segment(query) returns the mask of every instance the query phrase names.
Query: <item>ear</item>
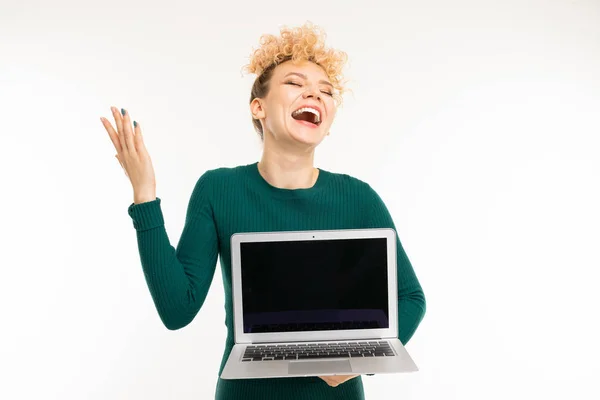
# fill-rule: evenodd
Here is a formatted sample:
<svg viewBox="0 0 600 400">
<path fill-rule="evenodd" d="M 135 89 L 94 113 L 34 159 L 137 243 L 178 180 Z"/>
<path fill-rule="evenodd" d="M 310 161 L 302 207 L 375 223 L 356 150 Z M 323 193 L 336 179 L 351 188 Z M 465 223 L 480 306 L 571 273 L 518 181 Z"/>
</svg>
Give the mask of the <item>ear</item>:
<svg viewBox="0 0 600 400">
<path fill-rule="evenodd" d="M 253 118 L 257 119 L 261 119 L 265 117 L 265 113 L 260 99 L 256 98 L 254 99 L 253 99 L 250 105 L 250 110 L 253 117 Z"/>
</svg>

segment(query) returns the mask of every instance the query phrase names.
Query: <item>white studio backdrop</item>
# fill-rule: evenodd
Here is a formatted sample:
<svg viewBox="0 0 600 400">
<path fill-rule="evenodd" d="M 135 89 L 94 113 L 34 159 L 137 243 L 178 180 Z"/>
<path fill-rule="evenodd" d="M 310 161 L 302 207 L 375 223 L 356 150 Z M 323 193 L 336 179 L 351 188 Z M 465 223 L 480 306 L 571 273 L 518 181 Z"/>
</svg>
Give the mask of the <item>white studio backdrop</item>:
<svg viewBox="0 0 600 400">
<path fill-rule="evenodd" d="M 183 228 L 187 203 L 196 180 L 208 169 L 251 163 L 260 159 L 261 143 L 252 129 L 248 104 L 252 77 L 240 73 L 262 33 L 278 34 L 281 25 L 298 26 L 308 20 L 326 29 L 328 45 L 346 51 L 351 59 L 345 71 L 354 93 L 347 96 L 329 135 L 316 152 L 316 166 L 370 182 L 386 202 L 427 297 L 428 313 L 407 347 L 422 370 L 414 374 L 365 377 L 366 399 L 599 399 L 598 295 L 600 226 L 600 1 L 407 1 L 201 2 L 185 1 L 19 2 L 0 0 L 0 172 L 1 176 L 0 389 L 1 399 L 212 399 L 225 338 L 224 296 L 220 271 L 216 272 L 207 300 L 194 321 L 182 330 L 169 331 L 161 324 L 142 274 L 135 231 L 126 209 L 133 200 L 131 186 L 115 158 L 116 152 L 98 117 L 110 117 L 109 106 L 124 107 L 141 124 L 157 177 L 157 187 L 171 244 L 175 247 Z"/>
</svg>

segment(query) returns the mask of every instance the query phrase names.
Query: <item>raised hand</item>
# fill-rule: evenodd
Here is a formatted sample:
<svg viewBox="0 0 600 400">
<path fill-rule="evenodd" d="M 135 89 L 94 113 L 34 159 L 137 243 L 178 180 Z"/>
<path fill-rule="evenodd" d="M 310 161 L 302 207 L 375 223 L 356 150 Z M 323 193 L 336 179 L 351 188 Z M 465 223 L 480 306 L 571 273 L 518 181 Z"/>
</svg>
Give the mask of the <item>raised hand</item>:
<svg viewBox="0 0 600 400">
<path fill-rule="evenodd" d="M 111 107 L 112 112 L 116 127 L 116 132 L 110 122 L 105 118 L 101 117 L 102 123 L 107 131 L 112 142 L 117 152 L 116 157 L 133 187 L 135 204 L 154 200 L 156 197 L 156 188 L 155 175 L 151 160 L 144 143 L 140 126 L 137 122 L 133 122 L 136 127 L 132 128 L 130 117 L 128 112 L 122 108 L 120 113 L 117 108 Z"/>
</svg>

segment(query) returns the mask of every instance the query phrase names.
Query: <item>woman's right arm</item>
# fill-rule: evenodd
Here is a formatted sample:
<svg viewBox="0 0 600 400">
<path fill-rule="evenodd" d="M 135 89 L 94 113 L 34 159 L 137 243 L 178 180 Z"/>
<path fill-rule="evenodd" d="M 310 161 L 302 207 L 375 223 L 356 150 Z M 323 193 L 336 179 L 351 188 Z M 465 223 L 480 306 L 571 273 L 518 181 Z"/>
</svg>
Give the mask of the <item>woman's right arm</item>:
<svg viewBox="0 0 600 400">
<path fill-rule="evenodd" d="M 152 201 L 130 205 L 128 211 L 136 230 L 139 254 L 146 281 L 158 313 L 165 326 L 171 330 L 181 329 L 192 321 L 204 302 L 214 276 L 218 253 L 218 242 L 209 195 L 211 186 L 208 182 L 208 173 L 204 173 L 196 183 L 188 205 L 185 223 L 177 248 L 172 247 L 166 232 L 159 197 Z"/>
<path fill-rule="evenodd" d="M 127 209 L 137 233 L 138 248 L 145 277 L 156 308 L 163 323 L 170 330 L 180 329 L 191 322 L 204 302 L 214 275 L 218 252 L 218 241 L 210 199 L 209 172 L 204 173 L 196 183 L 188 206 L 185 225 L 176 250 L 172 247 L 166 233 L 162 211 L 160 207 L 161 199 L 155 196 L 155 175 L 150 157 L 145 146 L 140 125 L 135 122 L 132 130 L 129 113 L 121 108 L 121 113 L 114 107 L 110 107 L 115 121 L 115 127 L 105 118 L 100 118 L 117 152 L 116 157 L 131 182 L 134 193 L 134 202 Z"/>
</svg>

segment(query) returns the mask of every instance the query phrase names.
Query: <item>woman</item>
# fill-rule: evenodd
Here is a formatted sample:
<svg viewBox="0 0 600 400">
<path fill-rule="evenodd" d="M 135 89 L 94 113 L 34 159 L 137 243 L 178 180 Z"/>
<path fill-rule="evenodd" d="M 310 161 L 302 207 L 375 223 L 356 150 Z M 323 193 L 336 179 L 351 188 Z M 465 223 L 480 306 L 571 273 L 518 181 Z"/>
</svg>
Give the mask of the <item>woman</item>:
<svg viewBox="0 0 600 400">
<path fill-rule="evenodd" d="M 205 172 L 197 181 L 189 201 L 184 228 L 176 250 L 172 247 L 166 233 L 159 199 L 155 194 L 154 171 L 142 138 L 140 125 L 135 122 L 133 132 L 129 113 L 112 108 L 117 130 L 105 119 L 101 119 L 118 153 L 117 157 L 134 187 L 134 202 L 127 208 L 136 230 L 141 261 L 149 289 L 160 317 L 169 330 L 181 329 L 192 321 L 205 300 L 220 255 L 225 294 L 227 337 L 219 375 L 233 346 L 230 236 L 237 232 L 369 228 L 395 228 L 389 212 L 379 196 L 368 184 L 348 175 L 331 172 L 313 167 L 314 150 L 329 133 L 343 89 L 340 72 L 347 58 L 345 53 L 325 48 L 323 43 L 325 35 L 316 27 L 309 23 L 294 29 L 281 28 L 281 37 L 263 35 L 259 49 L 253 52 L 247 71 L 258 75 L 251 92 L 250 107 L 254 126 L 265 146 L 260 162 L 231 168 L 219 168 Z M 317 377 L 238 380 L 218 380 L 216 399 L 364 399 L 362 377 L 352 376 Z M 425 314 L 425 297 L 411 265 L 398 239 L 399 340 L 406 345 Z"/>
</svg>

